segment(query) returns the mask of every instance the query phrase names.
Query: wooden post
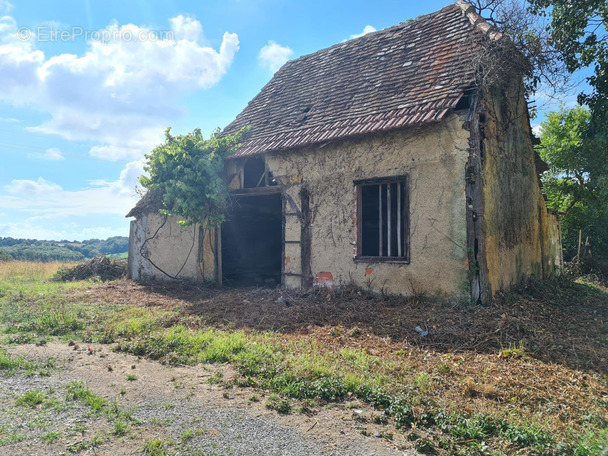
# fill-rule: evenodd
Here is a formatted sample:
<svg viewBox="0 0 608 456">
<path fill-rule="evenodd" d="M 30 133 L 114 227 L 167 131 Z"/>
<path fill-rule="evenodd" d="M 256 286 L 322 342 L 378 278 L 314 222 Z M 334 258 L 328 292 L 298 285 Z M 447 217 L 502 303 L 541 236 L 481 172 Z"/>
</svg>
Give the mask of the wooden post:
<svg viewBox="0 0 608 456">
<path fill-rule="evenodd" d="M 579 230 L 578 246 L 577 253 L 577 262 L 579 262 L 580 264 L 581 258 L 581 253 L 582 235 L 582 230 Z"/>
<path fill-rule="evenodd" d="M 221 289 L 223 285 L 222 266 L 222 254 L 221 231 L 221 224 L 215 229 L 216 243 L 216 256 L 217 278 L 218 285 Z"/>
</svg>

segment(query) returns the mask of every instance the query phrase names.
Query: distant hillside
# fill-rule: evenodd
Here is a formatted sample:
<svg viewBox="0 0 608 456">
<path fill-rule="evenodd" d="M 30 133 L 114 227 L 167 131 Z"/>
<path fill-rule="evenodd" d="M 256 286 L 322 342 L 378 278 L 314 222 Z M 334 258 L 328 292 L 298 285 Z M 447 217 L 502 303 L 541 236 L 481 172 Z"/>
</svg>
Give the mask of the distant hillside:
<svg viewBox="0 0 608 456">
<path fill-rule="evenodd" d="M 128 250 L 128 237 L 116 236 L 104 240 L 94 239 L 86 240 L 81 242 L 64 240 L 60 241 L 52 241 L 29 239 L 16 239 L 8 237 L 0 237 L 0 261 L 13 259 L 16 260 L 39 261 L 77 261 L 91 258 L 97 255 L 117 255 L 124 256 Z"/>
</svg>

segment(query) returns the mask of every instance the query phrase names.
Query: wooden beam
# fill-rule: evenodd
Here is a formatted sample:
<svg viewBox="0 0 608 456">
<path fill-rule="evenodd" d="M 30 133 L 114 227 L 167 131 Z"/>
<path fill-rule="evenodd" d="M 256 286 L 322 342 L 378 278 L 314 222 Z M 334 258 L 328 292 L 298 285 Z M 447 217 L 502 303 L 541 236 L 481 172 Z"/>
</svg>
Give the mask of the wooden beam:
<svg viewBox="0 0 608 456">
<path fill-rule="evenodd" d="M 271 186 L 269 187 L 263 187 L 249 188 L 230 191 L 230 196 L 246 197 L 247 196 L 256 196 L 272 194 L 277 194 L 281 193 L 281 188 L 278 186 Z"/>
</svg>

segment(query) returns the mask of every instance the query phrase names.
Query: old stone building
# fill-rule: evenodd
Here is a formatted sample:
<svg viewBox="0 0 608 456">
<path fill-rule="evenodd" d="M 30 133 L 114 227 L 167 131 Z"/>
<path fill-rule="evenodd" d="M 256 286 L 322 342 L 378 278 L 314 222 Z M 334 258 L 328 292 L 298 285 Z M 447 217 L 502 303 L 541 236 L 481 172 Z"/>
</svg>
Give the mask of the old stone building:
<svg viewBox="0 0 608 456">
<path fill-rule="evenodd" d="M 539 183 L 537 164 L 541 163 L 533 149 L 521 71 L 510 60 L 508 39 L 489 26 L 468 4 L 460 0 L 440 11 L 315 52 L 286 63 L 227 128 L 228 134 L 250 125 L 250 134 L 226 164 L 226 178 L 232 191 L 226 221 L 220 229 L 204 233 L 198 227 L 182 228 L 159 214 L 150 194 L 132 210 L 129 275 L 135 279 L 167 277 L 160 269 L 174 276 L 234 284 L 299 286 L 353 284 L 390 293 L 469 297 L 475 302 L 488 300 L 492 294 L 530 277 L 543 278 L 553 274 L 561 268 L 561 247 L 557 220 L 546 208 Z"/>
</svg>

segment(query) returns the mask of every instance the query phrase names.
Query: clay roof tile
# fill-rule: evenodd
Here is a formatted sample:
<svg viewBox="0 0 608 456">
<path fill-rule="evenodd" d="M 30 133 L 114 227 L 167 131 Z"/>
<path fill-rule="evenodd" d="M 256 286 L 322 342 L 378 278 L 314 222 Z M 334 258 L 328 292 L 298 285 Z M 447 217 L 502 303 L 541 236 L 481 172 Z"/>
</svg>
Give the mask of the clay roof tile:
<svg viewBox="0 0 608 456">
<path fill-rule="evenodd" d="M 474 12 L 474 8 L 462 0 L 431 14 L 347 41 L 288 62 L 276 72 L 273 78 L 224 131 L 232 134 L 248 124 L 251 128 L 250 134 L 234 156 L 239 156 L 297 147 L 346 136 L 403 127 L 413 123 L 438 121 L 451 109 L 455 108 L 463 93 L 475 84 L 475 54 L 484 35 L 491 39 L 500 39 L 501 35 Z"/>
</svg>

